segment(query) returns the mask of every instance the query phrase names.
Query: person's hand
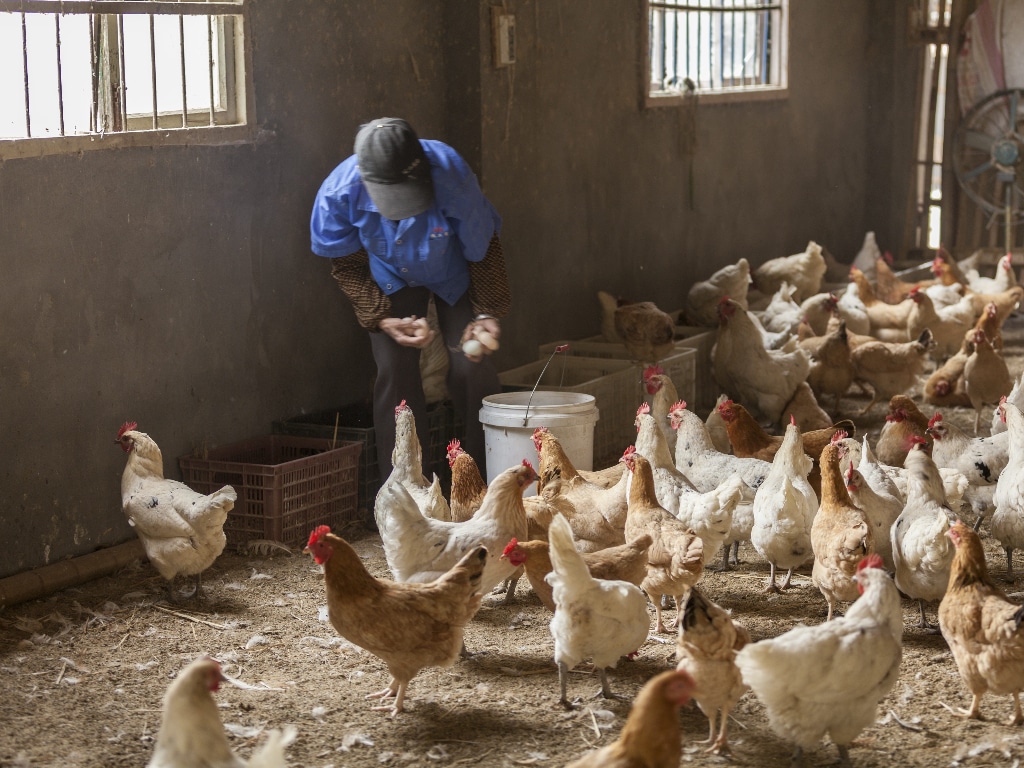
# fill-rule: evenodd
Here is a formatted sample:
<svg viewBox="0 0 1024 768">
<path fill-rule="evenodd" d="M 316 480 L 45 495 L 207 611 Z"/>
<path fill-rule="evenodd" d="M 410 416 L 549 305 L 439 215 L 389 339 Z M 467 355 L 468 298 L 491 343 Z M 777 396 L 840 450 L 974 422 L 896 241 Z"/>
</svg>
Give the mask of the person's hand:
<svg viewBox="0 0 1024 768">
<path fill-rule="evenodd" d="M 499 321 L 494 317 L 482 315 L 468 324 L 461 336 L 462 350 L 466 357 L 473 362 L 480 362 L 484 355 L 492 354 L 499 346 L 498 340 L 501 334 Z"/>
<path fill-rule="evenodd" d="M 437 332 L 430 328 L 426 318 L 418 318 L 414 315 L 406 318 L 386 318 L 380 321 L 378 325 L 381 331 L 386 333 L 400 345 L 419 348 L 423 348 L 430 344 Z"/>
</svg>

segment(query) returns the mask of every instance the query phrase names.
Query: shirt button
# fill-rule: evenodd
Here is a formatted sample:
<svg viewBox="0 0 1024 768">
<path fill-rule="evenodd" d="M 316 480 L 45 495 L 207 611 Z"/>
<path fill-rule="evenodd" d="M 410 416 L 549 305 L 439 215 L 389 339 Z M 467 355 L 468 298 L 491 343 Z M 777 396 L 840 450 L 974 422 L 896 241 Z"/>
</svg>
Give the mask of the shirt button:
<svg viewBox="0 0 1024 768">
<path fill-rule="evenodd" d="M 391 290 L 392 288 L 392 284 L 389 283 L 385 285 L 387 290 Z"/>
<path fill-rule="evenodd" d="M 400 239 L 396 239 L 396 245 L 401 245 L 403 241 Z"/>
<path fill-rule="evenodd" d="M 404 273 L 407 273 L 408 271 L 408 269 L 407 268 L 403 268 L 400 270 Z"/>
</svg>

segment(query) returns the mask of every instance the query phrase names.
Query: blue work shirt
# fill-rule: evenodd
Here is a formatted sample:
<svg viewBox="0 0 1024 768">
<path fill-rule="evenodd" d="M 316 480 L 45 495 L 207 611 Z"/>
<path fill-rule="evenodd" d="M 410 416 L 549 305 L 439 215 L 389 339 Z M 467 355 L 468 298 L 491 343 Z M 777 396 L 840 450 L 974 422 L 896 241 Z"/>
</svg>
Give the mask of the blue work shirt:
<svg viewBox="0 0 1024 768">
<path fill-rule="evenodd" d="M 484 258 L 493 234 L 500 231 L 501 218 L 481 191 L 474 173 L 455 150 L 440 141 L 420 140 L 430 163 L 435 203 L 425 212 L 397 222 L 382 217 L 362 182 L 355 154 L 349 157 L 335 168 L 322 184 L 317 194 L 311 218 L 311 249 L 317 255 L 332 258 L 354 254 L 361 246 L 367 250 L 372 277 L 387 296 L 407 286 L 425 286 L 452 306 L 469 288 L 468 261 L 478 262 Z"/>
</svg>

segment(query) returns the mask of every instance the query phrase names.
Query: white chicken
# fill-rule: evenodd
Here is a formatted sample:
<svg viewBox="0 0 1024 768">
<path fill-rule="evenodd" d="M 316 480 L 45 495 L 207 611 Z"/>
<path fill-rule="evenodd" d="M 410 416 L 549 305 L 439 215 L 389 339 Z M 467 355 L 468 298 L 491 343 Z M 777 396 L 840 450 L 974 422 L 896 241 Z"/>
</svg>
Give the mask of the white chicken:
<svg viewBox="0 0 1024 768">
<path fill-rule="evenodd" d="M 875 272 L 878 259 L 882 257 L 882 253 L 877 243 L 874 231 L 868 231 L 865 235 L 861 248 L 855 256 L 852 262 L 851 266 L 859 269 L 871 280 L 875 279 Z"/>
<path fill-rule="evenodd" d="M 882 557 L 886 570 L 893 571 L 896 567 L 893 557 L 890 533 L 895 522 L 903 510 L 904 504 L 900 499 L 893 496 L 884 496 L 876 492 L 867 481 L 858 468 L 850 464 L 844 474 L 848 493 L 855 506 L 862 510 L 867 518 L 872 530 L 875 552 Z"/>
<path fill-rule="evenodd" d="M 687 409 L 685 401 L 677 401 L 669 411 L 671 425 L 677 436 L 675 455 L 675 467 L 685 475 L 699 492 L 705 493 L 717 488 L 732 476 L 739 476 L 743 483 L 740 487 L 740 498 L 733 512 L 732 525 L 724 543 L 723 558 L 723 569 L 728 569 L 730 562 L 728 547 L 733 544 L 732 562 L 738 560 L 738 542 L 749 540 L 753 522 L 753 503 L 755 496 L 771 469 L 772 463 L 754 458 L 740 458 L 717 449 L 705 424 L 697 415 Z"/>
<path fill-rule="evenodd" d="M 1008 253 L 999 258 L 993 277 L 982 276 L 976 268 L 967 269 L 965 273 L 968 289 L 980 293 L 997 293 L 1005 291 L 1018 284 L 1018 278 L 1012 263 L 1012 254 Z"/>
<path fill-rule="evenodd" d="M 804 751 L 814 748 L 826 733 L 838 748 L 841 764 L 850 766 L 848 746 L 860 732 L 875 721 L 878 704 L 897 682 L 902 654 L 902 614 L 899 595 L 890 577 L 882 568 L 881 558 L 874 554 L 862 561 L 855 577 L 861 594 L 843 617 L 815 626 L 799 626 L 778 636 L 748 645 L 738 652 L 736 661 L 746 682 L 766 708 L 771 728 L 783 739 L 796 744 L 793 766 L 804 766 Z"/>
<path fill-rule="evenodd" d="M 606 699 L 614 697 L 607 681 L 606 668 L 615 667 L 619 658 L 637 651 L 647 639 L 650 618 L 647 609 L 647 598 L 637 586 L 625 581 L 596 579 L 592 577 L 581 554 L 576 551 L 569 522 L 560 516 L 554 516 L 548 530 L 552 571 L 544 577 L 551 587 L 555 609 L 549 628 L 554 639 L 554 657 L 559 670 L 560 702 L 565 708 L 573 708 L 567 696 L 568 672 L 585 658 L 591 658 L 601 680 L 601 692 Z"/>
<path fill-rule="evenodd" d="M 691 325 L 713 327 L 718 323 L 718 304 L 723 297 L 731 297 L 742 309 L 747 309 L 747 294 L 750 281 L 750 268 L 747 259 L 741 258 L 734 264 L 723 267 L 715 272 L 706 280 L 694 283 L 688 293 L 686 305 L 686 315 Z"/>
<path fill-rule="evenodd" d="M 910 598 L 918 601 L 920 612 L 919 629 L 936 629 L 926 620 L 925 603 L 941 600 L 946 590 L 955 547 L 946 535 L 954 518 L 939 492 L 941 486 L 938 471 L 923 442 L 915 444 L 905 460 L 908 477 L 908 489 L 906 506 L 893 525 L 891 531 L 891 545 L 895 568 L 895 580 L 897 588 Z"/>
<path fill-rule="evenodd" d="M 788 282 L 783 281 L 773 296 L 767 307 L 760 313 L 759 318 L 763 327 L 769 332 L 795 334 L 799 325 L 805 314 L 800 304 L 794 301 L 793 297 L 796 292 L 796 288 Z"/>
<path fill-rule="evenodd" d="M 971 437 L 953 423 L 944 421 L 941 412 L 936 411 L 929 422 L 927 433 L 932 439 L 932 459 L 939 468 L 952 468 L 962 473 L 967 479 L 969 484 L 964 494 L 964 500 L 970 504 L 974 512 L 978 515 L 976 529 L 992 504 L 997 481 L 1008 462 L 1009 441 L 1007 432 L 1002 432 L 989 437 Z M 995 414 L 1001 417 L 1002 413 L 998 407 Z"/>
<path fill-rule="evenodd" d="M 804 452 L 801 434 L 796 424 L 789 424 L 784 439 L 772 462 L 770 471 L 756 494 L 753 505 L 754 524 L 751 533 L 751 542 L 760 555 L 770 564 L 770 577 L 765 591 L 778 593 L 780 589 L 776 584 L 776 571 L 779 567 L 788 571 L 781 590 L 789 587 L 793 569 L 812 559 L 810 532 L 819 501 L 807 478 L 814 464 Z"/>
<path fill-rule="evenodd" d="M 423 473 L 422 448 L 417 434 L 414 413 L 403 399 L 395 409 L 395 444 L 392 454 L 392 471 L 382 487 L 395 482 L 401 483 L 409 492 L 423 515 L 440 521 L 452 521 L 450 505 L 444 496 L 438 476 L 434 474 L 432 482 L 427 480 Z"/>
<path fill-rule="evenodd" d="M 136 422 L 127 422 L 121 427 L 115 440 L 128 456 L 121 480 L 122 507 L 129 524 L 139 537 L 150 561 L 168 584 L 168 597 L 172 602 L 177 599 L 173 587 L 174 578 L 179 575 L 195 576 L 195 598 L 202 595 L 201 575 L 223 551 L 227 543 L 223 527 L 238 495 L 229 484 L 208 495 L 199 494 L 183 483 L 164 478 L 162 454 L 157 444 L 145 433 L 137 431 Z"/>
<path fill-rule="evenodd" d="M 1023 373 L 1015 379 L 1010 391 L 1004 400 L 1020 409 L 1024 409 L 1024 373 Z M 991 437 L 1007 430 L 1007 426 L 999 407 L 995 407 L 993 414 L 990 431 Z"/>
<path fill-rule="evenodd" d="M 993 499 L 995 507 L 990 524 L 991 533 L 1000 543 L 1006 553 L 1007 565 L 1007 578 L 1011 581 L 1014 577 L 1012 557 L 1013 550 L 1024 547 L 1024 416 L 1017 406 L 1004 401 L 998 407 L 1006 419 L 1008 439 L 1008 463 L 998 479 Z"/>
<path fill-rule="evenodd" d="M 711 356 L 714 377 L 720 386 L 736 400 L 745 404 L 758 417 L 776 424 L 800 383 L 805 381 L 810 369 L 810 361 L 806 353 L 799 348 L 789 351 L 765 349 L 760 334 L 745 311 L 731 299 L 722 299 L 719 309 L 720 322 Z"/>
<path fill-rule="evenodd" d="M 721 549 L 731 528 L 733 513 L 742 496 L 743 479 L 733 474 L 707 492 L 700 493 L 685 475 L 677 469 L 662 435 L 650 414 L 648 405 L 644 402 L 638 409 L 636 418 L 637 434 L 635 451 L 648 460 L 653 471 L 655 493 L 661 506 L 699 536 L 703 541 L 705 564 L 710 563 Z"/>
<path fill-rule="evenodd" d="M 232 751 L 223 727 L 218 709 L 211 694 L 219 689 L 220 683 L 225 680 L 220 664 L 213 658 L 203 656 L 193 661 L 178 673 L 164 695 L 162 720 L 153 754 L 146 768 L 285 768 L 287 764 L 284 754 L 284 749 L 295 740 L 297 732 L 294 726 L 270 732 L 263 746 L 246 761 Z"/>
<path fill-rule="evenodd" d="M 482 545 L 488 549 L 488 559 L 480 584 L 480 591 L 485 594 L 517 572 L 517 568 L 499 557 L 510 539 L 527 540 L 528 527 L 522 492 L 538 478 L 533 468 L 525 459 L 521 466 L 512 467 L 502 472 L 490 483 L 480 507 L 471 519 L 459 523 L 437 520 L 423 516 L 411 494 L 401 482 L 392 482 L 383 486 L 377 495 L 374 512 L 388 564 L 396 581 L 425 583 L 435 580 L 447 572 L 468 552 Z"/>
<path fill-rule="evenodd" d="M 790 283 L 794 289 L 793 299 L 799 302 L 819 292 L 826 269 L 826 265 L 821 246 L 810 240 L 804 252 L 787 256 L 770 259 L 752 271 L 752 285 L 763 294 L 770 296 L 776 292 L 784 281 Z"/>
</svg>

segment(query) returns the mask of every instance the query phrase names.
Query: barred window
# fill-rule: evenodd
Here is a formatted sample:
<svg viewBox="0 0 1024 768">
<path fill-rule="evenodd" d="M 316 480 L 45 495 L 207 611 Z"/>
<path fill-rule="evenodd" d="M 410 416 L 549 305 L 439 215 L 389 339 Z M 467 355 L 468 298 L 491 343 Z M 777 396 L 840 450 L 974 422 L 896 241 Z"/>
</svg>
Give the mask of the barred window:
<svg viewBox="0 0 1024 768">
<path fill-rule="evenodd" d="M 760 97 L 781 95 L 786 87 L 787 0 L 647 0 L 649 66 L 647 70 L 646 94 L 648 106 L 683 93 L 695 91 L 702 96 Z"/>
<path fill-rule="evenodd" d="M 113 146 L 172 143 L 213 143 L 239 137 L 238 128 L 247 126 L 252 109 L 244 42 L 245 7 L 242 2 L 178 2 L 166 0 L 0 0 L 0 158 Z M 235 127 L 233 133 L 216 130 Z"/>
</svg>

